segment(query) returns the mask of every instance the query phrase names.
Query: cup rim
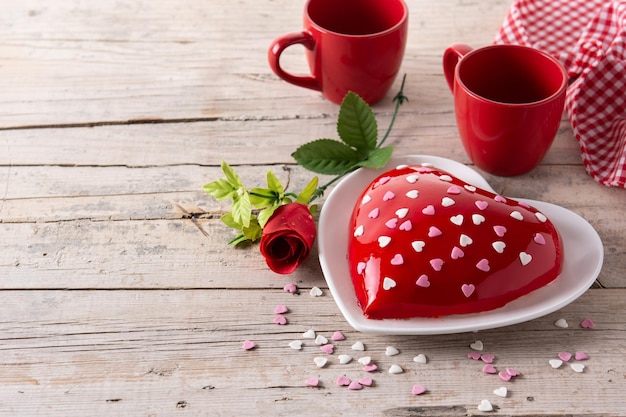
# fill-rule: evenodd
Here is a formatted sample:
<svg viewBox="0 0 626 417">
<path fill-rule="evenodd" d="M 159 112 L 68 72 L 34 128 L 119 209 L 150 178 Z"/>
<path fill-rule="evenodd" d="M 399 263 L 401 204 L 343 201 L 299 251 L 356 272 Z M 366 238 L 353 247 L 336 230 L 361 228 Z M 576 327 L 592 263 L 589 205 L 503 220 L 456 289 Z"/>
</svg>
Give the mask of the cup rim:
<svg viewBox="0 0 626 417">
<path fill-rule="evenodd" d="M 568 86 L 568 75 L 562 63 L 557 59 L 551 55 L 539 49 L 530 46 L 515 44 L 493 44 L 480 47 L 472 50 L 463 56 L 454 69 L 455 74 L 454 79 L 461 85 L 467 93 L 477 100 L 489 103 L 514 107 L 521 107 L 538 106 L 554 100 L 563 94 Z M 539 100 L 519 103 L 493 100 L 477 94 L 464 83 L 460 76 L 460 72 L 463 61 L 467 58 L 485 51 L 493 49 L 502 49 L 500 48 L 517 49 L 524 49 L 541 55 L 556 66 L 562 74 L 562 79 L 561 84 L 557 90 L 552 94 Z"/>
<path fill-rule="evenodd" d="M 404 0 L 395 0 L 402 6 L 403 12 L 401 19 L 394 25 L 382 31 L 363 34 L 349 34 L 330 30 L 320 25 L 314 20 L 312 18 L 309 13 L 309 7 L 312 2 L 318 0 L 307 0 L 304 8 L 304 12 L 309 22 L 320 32 L 348 38 L 369 38 L 382 36 L 395 31 L 406 23 L 408 19 L 408 6 Z"/>
</svg>

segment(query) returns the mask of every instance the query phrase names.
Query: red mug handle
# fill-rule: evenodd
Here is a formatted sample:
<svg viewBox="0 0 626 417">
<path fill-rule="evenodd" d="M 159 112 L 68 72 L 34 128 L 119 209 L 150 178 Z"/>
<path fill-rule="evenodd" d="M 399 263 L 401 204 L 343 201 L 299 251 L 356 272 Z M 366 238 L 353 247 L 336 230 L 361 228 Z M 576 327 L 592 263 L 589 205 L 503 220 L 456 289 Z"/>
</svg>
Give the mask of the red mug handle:
<svg viewBox="0 0 626 417">
<path fill-rule="evenodd" d="M 451 45 L 444 51 L 443 60 L 443 68 L 445 77 L 450 90 L 454 93 L 454 85 L 455 69 L 458 63 L 466 54 L 470 52 L 473 48 L 466 44 L 462 43 L 456 43 Z"/>
<path fill-rule="evenodd" d="M 285 71 L 280 65 L 280 57 L 283 51 L 289 46 L 297 44 L 301 44 L 309 50 L 313 50 L 315 46 L 315 42 L 310 33 L 304 32 L 293 33 L 287 34 L 279 37 L 272 42 L 268 51 L 268 58 L 269 64 L 274 73 L 282 79 L 288 82 L 298 86 L 315 90 L 321 91 L 321 85 L 313 76 L 295 76 Z"/>
</svg>

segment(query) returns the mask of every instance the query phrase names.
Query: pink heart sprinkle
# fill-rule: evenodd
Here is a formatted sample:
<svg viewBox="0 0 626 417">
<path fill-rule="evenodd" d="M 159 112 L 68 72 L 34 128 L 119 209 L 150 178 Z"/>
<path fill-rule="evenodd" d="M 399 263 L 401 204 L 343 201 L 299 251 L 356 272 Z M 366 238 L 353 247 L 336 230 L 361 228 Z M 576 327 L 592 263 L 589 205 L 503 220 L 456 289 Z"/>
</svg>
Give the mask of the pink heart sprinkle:
<svg viewBox="0 0 626 417">
<path fill-rule="evenodd" d="M 385 177 L 380 178 L 376 186 L 384 185 L 385 184 L 390 181 L 391 178 L 389 176 L 385 176 Z"/>
<path fill-rule="evenodd" d="M 475 202 L 476 207 L 481 210 L 485 210 L 488 206 L 489 205 L 487 201 L 479 200 Z"/>
<path fill-rule="evenodd" d="M 242 349 L 245 350 L 250 350 L 256 347 L 256 343 L 252 341 L 249 340 L 245 340 L 242 345 Z"/>
<path fill-rule="evenodd" d="M 286 318 L 283 316 L 277 316 L 273 319 L 273 323 L 276 324 L 281 325 L 285 325 L 287 322 Z"/>
<path fill-rule="evenodd" d="M 310 377 L 312 378 L 308 378 L 305 382 L 306 385 L 312 387 L 317 387 L 319 384 L 319 379 L 316 377 Z"/>
<path fill-rule="evenodd" d="M 399 229 L 402 231 L 408 231 L 412 230 L 412 224 L 410 220 L 406 220 L 400 225 Z"/>
<path fill-rule="evenodd" d="M 500 371 L 498 374 L 499 377 L 504 381 L 510 381 L 512 377 L 508 372 L 504 371 Z"/>
<path fill-rule="evenodd" d="M 426 392 L 426 388 L 420 385 L 415 385 L 412 387 L 412 391 L 411 391 L 413 395 L 420 395 Z"/>
<path fill-rule="evenodd" d="M 441 270 L 444 263 L 444 261 L 443 260 L 439 258 L 435 258 L 430 261 L 430 264 L 435 271 L 439 271 Z"/>
<path fill-rule="evenodd" d="M 575 351 L 575 356 L 574 356 L 576 360 L 580 361 L 589 359 L 589 357 L 586 353 L 581 351 L 577 351 L 576 353 Z"/>
<path fill-rule="evenodd" d="M 362 377 L 364 378 L 360 378 L 357 382 L 363 386 L 368 386 L 368 387 L 372 386 L 373 382 L 372 378 L 368 377 Z"/>
<path fill-rule="evenodd" d="M 595 324 L 592 320 L 587 318 L 582 321 L 580 325 L 583 328 L 589 329 L 593 329 L 595 328 Z"/>
<path fill-rule="evenodd" d="M 359 390 L 363 389 L 363 386 L 357 381 L 353 381 L 349 384 L 348 389 L 351 390 Z"/>
<path fill-rule="evenodd" d="M 380 212 L 379 208 L 374 208 L 373 211 L 372 209 L 368 215 L 369 218 L 372 219 L 378 218 Z"/>
<path fill-rule="evenodd" d="M 283 314 L 288 312 L 288 308 L 286 306 L 282 305 L 277 305 L 274 310 L 274 313 L 277 314 Z"/>
<path fill-rule="evenodd" d="M 433 171 L 433 169 L 428 167 L 422 166 L 418 168 L 417 167 L 417 172 L 420 173 L 428 173 Z"/>
<path fill-rule="evenodd" d="M 472 351 L 467 353 L 467 357 L 473 360 L 479 360 L 481 356 L 480 352 Z"/>
<path fill-rule="evenodd" d="M 495 374 L 497 373 L 497 369 L 491 364 L 487 364 L 482 368 L 482 372 L 488 374 Z"/>
<path fill-rule="evenodd" d="M 505 203 L 507 200 L 503 197 L 499 195 L 496 195 L 494 199 L 497 202 Z"/>
<path fill-rule="evenodd" d="M 567 362 L 571 359 L 572 355 L 571 353 L 567 352 L 559 352 L 557 355 L 562 361 Z"/>
<path fill-rule="evenodd" d="M 341 341 L 345 340 L 345 336 L 339 331 L 335 331 L 331 337 L 331 340 L 336 341 Z"/>
<path fill-rule="evenodd" d="M 512 377 L 516 377 L 520 375 L 521 373 L 513 368 L 506 368 L 506 373 Z"/>
<path fill-rule="evenodd" d="M 465 297 L 469 297 L 473 294 L 475 290 L 475 286 L 472 284 L 463 284 L 461 287 L 461 289 Z"/>
<path fill-rule="evenodd" d="M 359 262 L 357 265 L 357 272 L 358 274 L 362 274 L 366 268 L 367 264 L 364 262 Z"/>
<path fill-rule="evenodd" d="M 428 236 L 430 237 L 434 237 L 441 236 L 442 234 L 441 230 L 434 226 L 431 226 L 429 229 Z"/>
<path fill-rule="evenodd" d="M 489 261 L 486 259 L 482 259 L 476 264 L 476 268 L 477 268 L 482 271 L 487 272 L 490 270 Z"/>
<path fill-rule="evenodd" d="M 540 245 L 545 245 L 546 242 L 544 237 L 540 233 L 536 233 L 534 237 L 535 244 L 536 243 Z"/>
<path fill-rule="evenodd" d="M 494 226 L 493 228 L 497 236 L 501 237 L 505 236 L 504 235 L 507 231 L 506 227 L 497 225 L 498 226 Z"/>
<path fill-rule="evenodd" d="M 297 290 L 297 286 L 294 283 L 290 283 L 286 285 L 285 285 L 283 289 L 286 292 L 294 294 Z"/>
<path fill-rule="evenodd" d="M 332 344 L 327 344 L 320 346 L 320 350 L 327 354 L 333 354 L 334 350 L 334 345 Z"/>
<path fill-rule="evenodd" d="M 385 226 L 391 229 L 395 228 L 397 225 L 398 220 L 397 218 L 393 218 L 389 220 L 385 223 Z"/>
<path fill-rule="evenodd" d="M 402 265 L 404 262 L 404 260 L 401 254 L 397 254 L 391 259 L 390 263 L 395 266 Z"/>
<path fill-rule="evenodd" d="M 428 288 L 430 285 L 430 283 L 427 275 L 421 275 L 416 282 L 416 286 L 417 285 L 424 288 Z"/>
<path fill-rule="evenodd" d="M 435 209 L 433 205 L 429 205 L 423 209 L 422 212 L 423 214 L 428 215 L 434 215 L 435 213 Z"/>
<path fill-rule="evenodd" d="M 494 363 L 493 362 L 495 358 L 495 355 L 491 354 L 482 354 L 480 358 L 482 361 L 488 364 Z"/>
<path fill-rule="evenodd" d="M 457 186 L 455 185 L 453 185 L 448 188 L 447 193 L 454 195 L 457 195 L 461 193 L 461 189 Z"/>
<path fill-rule="evenodd" d="M 383 201 L 388 201 L 393 199 L 394 197 L 395 199 L 395 194 L 393 192 L 389 191 L 388 191 L 384 194 L 383 198 Z"/>
<path fill-rule="evenodd" d="M 377 365 L 376 365 L 372 363 L 368 364 L 363 367 L 363 371 L 368 372 L 373 372 L 377 370 Z"/>
<path fill-rule="evenodd" d="M 337 379 L 336 384 L 339 386 L 349 386 L 351 382 L 351 380 L 344 375 L 342 375 Z"/>
<path fill-rule="evenodd" d="M 455 246 L 456 247 L 453 247 L 451 254 L 451 258 L 456 260 L 457 259 L 461 258 L 464 256 L 464 252 L 459 248 Z"/>
</svg>

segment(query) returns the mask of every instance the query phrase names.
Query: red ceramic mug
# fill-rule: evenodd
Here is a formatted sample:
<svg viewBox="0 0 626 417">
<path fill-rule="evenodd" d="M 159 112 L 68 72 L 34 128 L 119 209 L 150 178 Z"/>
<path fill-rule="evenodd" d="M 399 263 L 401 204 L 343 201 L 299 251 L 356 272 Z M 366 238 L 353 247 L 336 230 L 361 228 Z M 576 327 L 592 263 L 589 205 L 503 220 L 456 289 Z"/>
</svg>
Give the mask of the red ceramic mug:
<svg viewBox="0 0 626 417">
<path fill-rule="evenodd" d="M 453 44 L 445 50 L 443 58 L 444 73 L 450 89 L 453 93 L 457 126 L 465 150 L 476 166 L 491 174 L 502 176 L 514 176 L 528 172 L 539 164 L 549 149 L 556 135 L 562 118 L 567 84 L 567 74 L 562 65 L 552 56 L 533 48 L 517 45 L 492 45 L 476 49 L 464 44 Z"/>
<path fill-rule="evenodd" d="M 367 103 L 372 104 L 380 100 L 386 95 L 398 73 L 402 60 L 406 43 L 408 24 L 408 9 L 403 0 L 308 0 L 304 9 L 304 31 L 283 35 L 274 40 L 268 51 L 268 60 L 273 71 L 282 79 L 298 86 L 321 91 L 326 98 L 340 104 L 347 92 L 352 91 L 361 96 Z M 311 75 L 293 75 L 282 68 L 280 64 L 280 56 L 287 47 L 301 43 L 305 48 Z"/>
</svg>

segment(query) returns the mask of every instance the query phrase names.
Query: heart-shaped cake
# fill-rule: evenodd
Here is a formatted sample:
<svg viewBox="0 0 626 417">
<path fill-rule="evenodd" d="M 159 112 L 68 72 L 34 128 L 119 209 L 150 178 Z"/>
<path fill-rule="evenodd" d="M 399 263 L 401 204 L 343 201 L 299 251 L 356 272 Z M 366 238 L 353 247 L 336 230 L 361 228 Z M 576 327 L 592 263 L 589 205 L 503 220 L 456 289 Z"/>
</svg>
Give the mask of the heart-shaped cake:
<svg viewBox="0 0 626 417">
<path fill-rule="evenodd" d="M 548 284 L 558 277 L 562 267 L 563 253 L 560 235 L 555 227 L 545 215 L 529 205 L 482 190 L 432 166 L 417 165 L 413 166 L 402 165 L 379 176 L 363 191 L 355 206 L 351 217 L 348 256 L 351 277 L 359 304 L 365 316 L 372 319 L 426 317 L 473 313 L 495 309 Z"/>
</svg>

